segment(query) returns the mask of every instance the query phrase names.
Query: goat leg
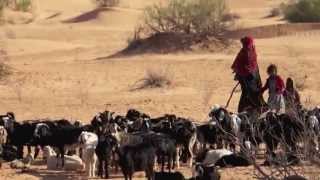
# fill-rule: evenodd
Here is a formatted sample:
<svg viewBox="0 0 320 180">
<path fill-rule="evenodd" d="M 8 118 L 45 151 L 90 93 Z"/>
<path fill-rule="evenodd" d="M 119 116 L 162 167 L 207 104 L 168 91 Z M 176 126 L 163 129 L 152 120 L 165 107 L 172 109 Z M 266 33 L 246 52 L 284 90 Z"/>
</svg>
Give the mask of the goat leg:
<svg viewBox="0 0 320 180">
<path fill-rule="evenodd" d="M 177 169 L 181 168 L 180 167 L 180 152 L 179 154 L 180 150 L 178 146 L 176 149 L 176 153 L 175 160 L 176 158 L 175 162 L 176 160 Z"/>
<path fill-rule="evenodd" d="M 35 146 L 35 150 L 34 157 L 35 160 L 38 156 L 40 151 L 40 147 L 39 146 Z"/>
<path fill-rule="evenodd" d="M 171 172 L 171 164 L 172 160 L 172 156 L 171 153 L 168 157 L 168 163 L 167 167 L 169 171 L 170 174 Z"/>
<path fill-rule="evenodd" d="M 18 159 L 23 159 L 23 145 L 18 145 L 20 146 L 17 146 L 18 155 Z"/>
<path fill-rule="evenodd" d="M 98 163 L 99 161 L 98 166 L 98 176 L 103 178 L 103 160 L 100 158 L 98 158 Z"/>
<path fill-rule="evenodd" d="M 65 159 L 64 160 L 65 151 L 64 147 L 60 147 L 59 150 L 60 150 L 60 154 L 62 162 L 61 168 L 62 167 L 63 168 L 64 167 Z"/>
<path fill-rule="evenodd" d="M 105 178 L 108 179 L 109 177 L 109 173 L 108 168 L 109 164 L 109 160 L 105 160 L 105 165 L 104 163 L 105 167 L 104 169 L 105 171 Z"/>
</svg>

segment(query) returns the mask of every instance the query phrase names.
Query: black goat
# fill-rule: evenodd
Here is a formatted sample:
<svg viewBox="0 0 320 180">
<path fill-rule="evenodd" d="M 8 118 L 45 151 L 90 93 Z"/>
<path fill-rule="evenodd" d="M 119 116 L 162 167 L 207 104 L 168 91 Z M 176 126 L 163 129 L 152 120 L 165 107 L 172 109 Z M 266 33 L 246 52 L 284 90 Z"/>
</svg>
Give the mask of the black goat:
<svg viewBox="0 0 320 180">
<path fill-rule="evenodd" d="M 228 155 L 224 156 L 218 160 L 215 164 L 215 166 L 226 167 L 230 166 L 233 167 L 243 167 L 250 166 L 252 164 L 248 159 L 243 156 L 236 154 L 230 154 L 232 155 Z"/>
<path fill-rule="evenodd" d="M 203 150 L 207 148 L 207 145 L 213 146 L 217 144 L 218 140 L 218 136 L 219 136 L 218 132 L 219 130 L 216 124 L 213 124 L 216 122 L 210 122 L 212 123 L 205 124 L 198 126 L 197 127 L 197 138 L 198 142 L 202 145 L 202 148 L 201 149 Z"/>
<path fill-rule="evenodd" d="M 51 127 L 46 124 L 41 124 L 41 126 L 39 125 L 34 133 L 33 142 L 34 142 L 43 147 L 48 145 L 53 147 L 57 147 L 60 153 L 60 157 L 62 158 L 62 168 L 64 165 L 65 146 L 68 146 L 73 145 L 79 142 L 78 138 L 83 131 L 83 128 L 76 127 L 72 126 Z M 58 158 L 59 154 L 57 154 Z"/>
<path fill-rule="evenodd" d="M 267 146 L 267 152 L 268 154 L 272 154 L 277 147 L 280 142 L 284 142 L 286 145 L 286 151 L 289 152 L 296 152 L 297 148 L 296 142 L 298 141 L 302 134 L 304 130 L 304 125 L 302 121 L 289 116 L 289 115 L 285 114 L 277 115 L 278 114 L 272 112 L 268 112 L 263 126 L 264 127 L 263 132 L 263 138 Z"/>
<path fill-rule="evenodd" d="M 171 173 L 169 172 L 155 172 L 155 180 L 185 180 L 185 178 L 182 173 L 178 172 Z"/>
<path fill-rule="evenodd" d="M 147 143 L 141 143 L 141 144 L 130 146 L 125 146 L 121 147 L 118 151 L 119 159 L 119 164 L 121 168 L 125 178 L 125 180 L 132 180 L 132 177 L 135 171 L 145 171 L 146 176 L 148 180 L 153 180 L 154 178 L 154 173 L 153 169 L 155 161 L 156 150 L 155 149 L 151 144 Z"/>
<path fill-rule="evenodd" d="M 229 146 L 230 149 L 234 151 L 235 151 L 235 139 L 236 135 L 233 130 L 232 126 L 232 122 L 231 115 L 225 108 L 218 108 L 213 110 L 209 113 L 209 117 L 212 119 L 210 121 L 216 122 L 216 123 L 220 130 L 219 131 L 219 137 L 223 137 L 220 139 L 219 138 L 218 147 L 219 149 L 223 148 L 223 140 L 225 144 L 225 147 Z"/>
<path fill-rule="evenodd" d="M 217 170 L 214 166 L 208 167 L 201 164 L 196 164 L 195 167 L 195 176 L 189 179 L 190 180 L 220 180 L 221 176 L 217 171 Z"/>
<path fill-rule="evenodd" d="M 95 151 L 98 158 L 99 163 L 98 170 L 98 176 L 106 178 L 109 178 L 108 168 L 112 155 L 112 154 L 115 150 L 118 144 L 117 145 L 117 141 L 113 136 L 109 135 L 100 135 L 99 137 L 99 141 Z M 103 173 L 104 170 L 104 175 Z"/>
<path fill-rule="evenodd" d="M 27 122 L 23 123 L 19 123 L 15 121 L 14 121 L 7 130 L 8 134 L 8 139 L 7 143 L 9 144 L 17 147 L 18 155 L 18 159 L 22 159 L 23 157 L 23 149 L 24 145 L 32 145 L 31 142 L 35 128 L 36 124 L 34 123 L 29 123 Z"/>
<path fill-rule="evenodd" d="M 168 169 L 170 173 L 172 168 L 173 170 L 175 167 L 176 161 L 175 163 L 176 151 L 176 142 L 167 135 L 160 133 L 145 133 L 147 134 L 143 135 L 142 134 L 143 142 L 150 143 L 155 147 L 158 161 L 160 161 L 161 165 L 161 169 L 163 173 L 164 171 L 165 161 L 167 158 L 167 169 Z"/>
</svg>

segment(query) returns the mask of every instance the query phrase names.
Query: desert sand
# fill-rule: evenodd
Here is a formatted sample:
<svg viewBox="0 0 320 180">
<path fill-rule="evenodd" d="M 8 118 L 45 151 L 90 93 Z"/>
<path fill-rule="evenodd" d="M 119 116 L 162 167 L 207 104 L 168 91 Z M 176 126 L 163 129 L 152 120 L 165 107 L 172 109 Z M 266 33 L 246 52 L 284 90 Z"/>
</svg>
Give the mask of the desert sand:
<svg viewBox="0 0 320 180">
<path fill-rule="evenodd" d="M 143 7 L 155 3 L 165 3 L 165 0 L 121 0 L 119 7 L 97 10 L 91 0 L 37 0 L 34 12 L 26 13 L 8 12 L 6 18 L 10 23 L 0 27 L 0 44 L 7 52 L 10 58 L 5 62 L 12 67 L 14 73 L 4 82 L 0 86 L 0 113 L 14 111 L 19 121 L 41 118 L 64 118 L 89 122 L 95 113 L 107 109 L 121 114 L 126 112 L 129 108 L 136 108 L 154 116 L 159 116 L 167 113 L 171 113 L 190 118 L 198 122 L 206 121 L 208 111 L 213 104 L 225 105 L 231 90 L 236 85 L 230 67 L 241 45 L 237 40 L 235 46 L 225 51 L 216 53 L 205 52 L 181 52 L 166 54 L 145 54 L 126 57 L 107 58 L 126 47 L 128 39 L 132 36 L 134 29 L 141 21 Z M 265 69 L 271 62 L 279 65 L 279 73 L 284 77 L 291 76 L 302 85 L 300 91 L 303 101 L 308 105 L 315 105 L 319 104 L 320 75 L 318 71 L 320 67 L 319 59 L 320 55 L 320 30 L 309 28 L 295 32 L 293 27 L 293 33 L 284 36 L 260 37 L 256 40 L 260 70 L 264 81 L 266 76 Z M 235 28 L 259 28 L 265 25 L 285 24 L 281 17 L 267 18 L 271 9 L 282 2 L 275 0 L 228 0 L 230 12 L 239 14 L 241 18 L 236 21 Z M 5 165 L 0 171 L 1 179 L 19 179 L 23 180 L 50 179 L 84 179 L 77 173 L 48 172 L 41 166 L 32 166 L 32 173 L 18 173 Z M 174 83 L 170 87 L 158 89 L 148 89 L 132 91 L 134 84 L 143 77 L 148 70 L 169 72 Z M 247 168 L 227 169 L 221 170 L 223 179 L 252 179 L 253 167 Z M 240 94 L 238 90 L 232 100 L 229 109 L 235 111 Z M 186 176 L 191 176 L 190 169 L 182 168 Z M 136 178 L 145 179 L 138 172 Z"/>
</svg>

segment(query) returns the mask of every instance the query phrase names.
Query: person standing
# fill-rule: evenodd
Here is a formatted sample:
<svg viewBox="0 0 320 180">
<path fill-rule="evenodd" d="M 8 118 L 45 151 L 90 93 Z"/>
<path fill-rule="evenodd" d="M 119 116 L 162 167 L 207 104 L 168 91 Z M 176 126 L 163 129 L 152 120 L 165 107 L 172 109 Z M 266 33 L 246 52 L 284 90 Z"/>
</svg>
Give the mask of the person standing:
<svg viewBox="0 0 320 180">
<path fill-rule="evenodd" d="M 289 77 L 286 81 L 286 88 L 284 92 L 284 96 L 286 108 L 286 113 L 290 115 L 294 115 L 297 116 L 297 114 L 302 107 L 301 103 L 300 98 L 299 92 L 295 88 L 293 79 Z"/>
<path fill-rule="evenodd" d="M 273 64 L 272 64 L 268 66 L 267 71 L 267 72 L 269 76 L 263 88 L 262 89 L 262 93 L 268 89 L 269 93 L 268 104 L 270 110 L 276 112 L 277 114 L 281 114 L 285 113 L 285 103 L 284 96 L 285 86 L 283 81 L 281 77 L 278 75 L 277 66 Z"/>
<path fill-rule="evenodd" d="M 254 109 L 262 110 L 262 108 L 266 107 L 266 104 L 261 93 L 262 84 L 257 61 L 257 55 L 254 43 L 254 38 L 247 36 L 241 39 L 242 47 L 231 67 L 235 75 L 235 80 L 239 81 L 241 88 L 242 92 L 239 103 L 238 108 L 238 112 L 242 112 L 247 110 Z"/>
</svg>

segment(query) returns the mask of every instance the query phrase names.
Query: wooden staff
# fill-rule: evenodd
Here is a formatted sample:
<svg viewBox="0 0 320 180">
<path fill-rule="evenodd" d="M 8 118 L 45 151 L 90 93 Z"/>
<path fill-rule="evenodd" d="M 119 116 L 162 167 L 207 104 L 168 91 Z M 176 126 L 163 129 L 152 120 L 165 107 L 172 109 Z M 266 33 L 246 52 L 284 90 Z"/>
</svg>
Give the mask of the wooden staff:
<svg viewBox="0 0 320 180">
<path fill-rule="evenodd" d="M 225 107 L 227 109 L 229 105 L 235 91 L 238 86 L 239 86 L 240 82 L 238 82 L 232 90 L 232 91 L 229 98 Z"/>
</svg>

